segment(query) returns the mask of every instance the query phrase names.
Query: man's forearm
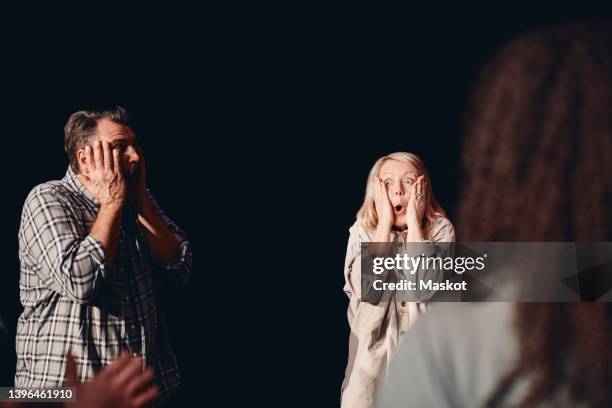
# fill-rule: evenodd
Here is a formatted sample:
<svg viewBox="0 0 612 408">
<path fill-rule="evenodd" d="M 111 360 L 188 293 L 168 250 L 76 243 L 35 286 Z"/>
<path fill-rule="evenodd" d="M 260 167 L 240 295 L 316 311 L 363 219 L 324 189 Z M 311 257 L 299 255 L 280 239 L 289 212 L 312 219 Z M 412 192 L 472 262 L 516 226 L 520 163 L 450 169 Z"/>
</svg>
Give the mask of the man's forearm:
<svg viewBox="0 0 612 408">
<path fill-rule="evenodd" d="M 176 262 L 179 258 L 180 254 L 178 241 L 173 233 L 167 226 L 155 209 L 152 203 L 147 198 L 139 205 L 138 212 L 138 221 L 144 228 L 145 236 L 154 257 L 161 262 L 169 263 Z"/>
<path fill-rule="evenodd" d="M 90 234 L 99 240 L 102 244 L 107 265 L 112 265 L 115 255 L 118 241 L 121 222 L 122 205 L 118 204 L 103 204 L 99 209 L 96 220 L 93 225 Z"/>
</svg>

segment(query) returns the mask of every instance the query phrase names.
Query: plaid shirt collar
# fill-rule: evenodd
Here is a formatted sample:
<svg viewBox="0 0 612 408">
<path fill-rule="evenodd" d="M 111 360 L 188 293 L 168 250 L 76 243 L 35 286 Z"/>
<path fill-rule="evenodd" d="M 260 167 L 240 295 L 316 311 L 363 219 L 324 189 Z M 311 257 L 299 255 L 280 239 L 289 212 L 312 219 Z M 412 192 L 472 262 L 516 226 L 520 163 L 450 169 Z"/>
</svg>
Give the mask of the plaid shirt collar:
<svg viewBox="0 0 612 408">
<path fill-rule="evenodd" d="M 65 176 L 63 180 L 75 191 L 81 193 L 89 203 L 95 207 L 99 207 L 99 202 L 91 193 L 82 183 L 69 165 Z"/>
</svg>

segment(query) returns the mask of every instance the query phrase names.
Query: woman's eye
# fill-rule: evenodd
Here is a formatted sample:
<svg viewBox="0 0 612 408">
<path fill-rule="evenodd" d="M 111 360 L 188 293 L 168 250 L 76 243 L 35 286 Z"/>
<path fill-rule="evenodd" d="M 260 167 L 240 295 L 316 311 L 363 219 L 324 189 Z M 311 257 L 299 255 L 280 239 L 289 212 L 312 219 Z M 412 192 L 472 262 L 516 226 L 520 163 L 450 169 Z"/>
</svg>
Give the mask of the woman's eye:
<svg viewBox="0 0 612 408">
<path fill-rule="evenodd" d="M 404 179 L 404 183 L 411 185 L 414 184 L 414 181 L 410 179 L 406 179 L 405 181 Z"/>
</svg>

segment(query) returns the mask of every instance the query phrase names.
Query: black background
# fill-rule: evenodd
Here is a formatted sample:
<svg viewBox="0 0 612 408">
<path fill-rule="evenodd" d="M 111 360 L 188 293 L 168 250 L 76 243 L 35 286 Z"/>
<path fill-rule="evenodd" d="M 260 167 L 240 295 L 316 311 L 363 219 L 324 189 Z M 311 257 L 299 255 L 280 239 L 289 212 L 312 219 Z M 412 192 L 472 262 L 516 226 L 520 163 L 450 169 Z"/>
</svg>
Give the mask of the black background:
<svg viewBox="0 0 612 408">
<path fill-rule="evenodd" d="M 507 40 L 529 28 L 564 21 L 602 18 L 610 15 L 603 7 L 554 5 L 433 7 L 402 4 L 353 6 L 301 4 L 265 6 L 257 2 L 208 4 L 200 10 L 179 6 L 128 3 L 62 6 L 39 3 L 3 13 L 2 116 L 2 154 L 3 274 L 0 286 L 0 309 L 13 335 L 19 312 L 17 238 L 21 207 L 29 190 L 39 182 L 62 177 L 68 165 L 63 148 L 63 126 L 70 113 L 86 107 L 115 104 L 127 107 L 147 159 L 149 185 L 163 208 L 190 236 L 195 256 L 193 277 L 186 288 L 167 294 L 173 340 L 184 376 L 181 401 L 202 401 L 210 406 L 235 406 L 246 399 L 292 406 L 336 406 L 347 355 L 348 332 L 342 270 L 348 230 L 363 197 L 367 173 L 378 156 L 397 150 L 416 152 L 429 168 L 434 192 L 452 220 L 459 193 L 459 151 L 466 98 L 483 62 Z M 13 356 L 3 371 L 12 376 Z"/>
</svg>

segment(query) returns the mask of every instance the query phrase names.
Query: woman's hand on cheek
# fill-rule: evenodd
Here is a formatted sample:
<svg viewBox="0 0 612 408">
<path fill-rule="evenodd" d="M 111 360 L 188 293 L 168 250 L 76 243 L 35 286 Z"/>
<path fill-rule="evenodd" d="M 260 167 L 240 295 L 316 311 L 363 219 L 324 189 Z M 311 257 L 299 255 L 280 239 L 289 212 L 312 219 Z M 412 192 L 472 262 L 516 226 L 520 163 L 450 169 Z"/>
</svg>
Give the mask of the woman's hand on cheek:
<svg viewBox="0 0 612 408">
<path fill-rule="evenodd" d="M 411 225 L 413 228 L 417 226 L 420 227 L 425 213 L 426 204 L 428 199 L 426 191 L 426 182 L 423 175 L 421 175 L 414 184 L 411 193 L 407 208 L 406 217 L 406 221 L 410 230 Z"/>
<path fill-rule="evenodd" d="M 387 189 L 386 185 L 377 177 L 375 183 L 375 206 L 378 218 L 378 228 L 390 229 L 393 225 L 395 220 L 392 206 L 388 196 Z"/>
</svg>

